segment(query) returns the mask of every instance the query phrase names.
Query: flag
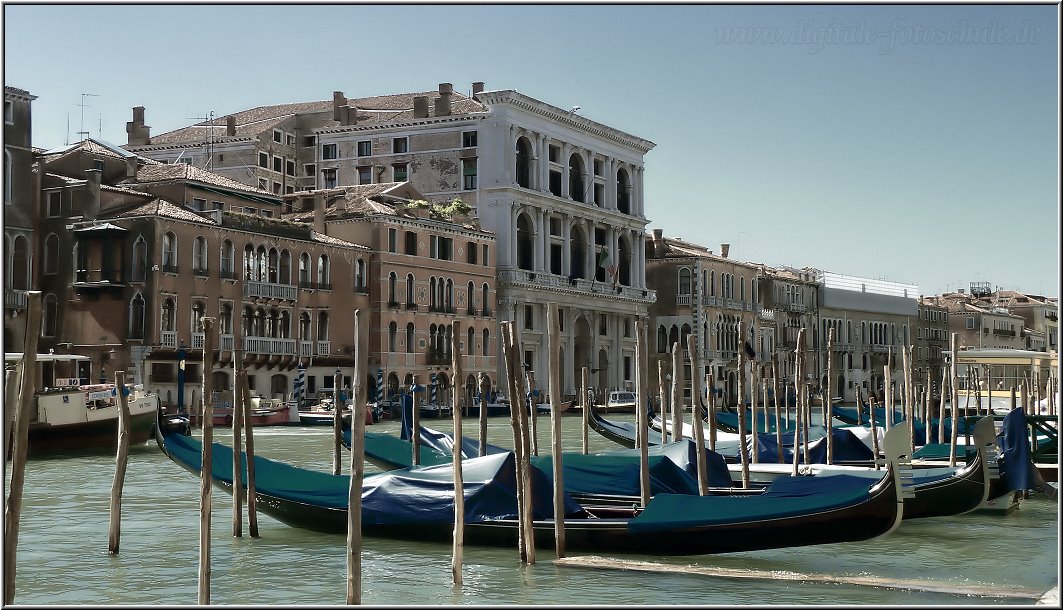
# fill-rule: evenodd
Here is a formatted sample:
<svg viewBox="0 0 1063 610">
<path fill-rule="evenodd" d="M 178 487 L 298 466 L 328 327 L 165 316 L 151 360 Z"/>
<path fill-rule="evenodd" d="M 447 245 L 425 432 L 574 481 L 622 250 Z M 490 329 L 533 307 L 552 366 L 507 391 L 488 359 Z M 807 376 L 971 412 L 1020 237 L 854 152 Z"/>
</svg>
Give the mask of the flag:
<svg viewBox="0 0 1063 610">
<path fill-rule="evenodd" d="M 601 246 L 597 262 L 598 266 L 604 269 L 606 269 L 610 261 L 610 257 L 608 252 L 604 246 Z"/>
</svg>

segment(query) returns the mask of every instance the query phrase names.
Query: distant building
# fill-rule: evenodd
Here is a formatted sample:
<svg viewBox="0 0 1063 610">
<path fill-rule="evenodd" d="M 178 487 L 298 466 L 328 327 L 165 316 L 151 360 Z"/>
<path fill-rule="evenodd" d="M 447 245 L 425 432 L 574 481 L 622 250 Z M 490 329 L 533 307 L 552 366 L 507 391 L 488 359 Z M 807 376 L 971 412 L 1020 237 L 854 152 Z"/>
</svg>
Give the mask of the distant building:
<svg viewBox="0 0 1063 610">
<path fill-rule="evenodd" d="M 36 286 L 33 254 L 37 249 L 35 231 L 39 203 L 33 170 L 34 154 L 31 144 L 31 105 L 36 97 L 21 89 L 5 85 L 4 92 L 4 177 L 3 181 L 4 255 L 4 344 L 7 351 L 22 351 L 25 341 L 25 317 L 20 315 L 26 308 L 26 292 Z"/>
</svg>

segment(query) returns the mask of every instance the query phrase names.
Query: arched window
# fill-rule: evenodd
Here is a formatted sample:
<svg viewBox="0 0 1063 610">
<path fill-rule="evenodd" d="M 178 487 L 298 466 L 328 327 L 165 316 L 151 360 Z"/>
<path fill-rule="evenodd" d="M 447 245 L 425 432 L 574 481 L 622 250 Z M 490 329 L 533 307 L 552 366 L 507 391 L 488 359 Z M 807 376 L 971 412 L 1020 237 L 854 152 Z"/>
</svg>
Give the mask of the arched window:
<svg viewBox="0 0 1063 610">
<path fill-rule="evenodd" d="M 679 269 L 678 280 L 678 295 L 691 295 L 691 272 L 689 268 L 684 267 Z"/>
<path fill-rule="evenodd" d="M 709 273 L 709 292 L 710 296 L 715 296 L 716 292 L 715 271 L 711 270 Z"/>
<path fill-rule="evenodd" d="M 304 341 L 312 341 L 311 330 L 311 320 L 309 312 L 302 312 L 300 316 L 300 339 Z"/>
<path fill-rule="evenodd" d="M 147 243 L 142 235 L 137 237 L 133 245 L 131 261 L 131 280 L 137 282 L 142 282 L 146 280 L 147 258 Z"/>
<path fill-rule="evenodd" d="M 413 353 L 414 349 L 415 341 L 415 326 L 413 322 L 408 322 L 406 329 L 406 353 Z"/>
<path fill-rule="evenodd" d="M 270 248 L 268 255 L 268 266 L 266 270 L 267 276 L 267 281 L 270 283 L 277 284 L 279 277 L 279 252 L 274 248 Z"/>
<path fill-rule="evenodd" d="M 318 314 L 317 340 L 321 341 L 325 341 L 329 339 L 329 317 L 328 312 L 323 311 Z"/>
<path fill-rule="evenodd" d="M 286 248 L 280 252 L 279 271 L 279 283 L 287 285 L 291 285 L 292 281 L 291 272 L 292 261 L 291 254 Z"/>
<path fill-rule="evenodd" d="M 626 238 L 622 237 L 618 240 L 618 283 L 625 286 L 631 286 L 631 281 L 630 273 L 631 267 L 631 249 Z"/>
<path fill-rule="evenodd" d="M 197 236 L 194 241 L 193 256 L 193 271 L 197 273 L 205 273 L 207 270 L 207 243 L 205 238 L 201 236 Z"/>
<path fill-rule="evenodd" d="M 59 238 L 54 234 L 50 234 L 45 238 L 44 259 L 44 274 L 53 275 L 58 272 L 59 246 Z"/>
<path fill-rule="evenodd" d="M 177 236 L 172 232 L 167 232 L 163 234 L 162 247 L 162 261 L 163 271 L 176 272 L 178 267 Z"/>
<path fill-rule="evenodd" d="M 8 281 L 11 288 L 18 290 L 28 290 L 30 285 L 28 280 L 30 276 L 29 267 L 28 242 L 24 236 L 20 235 L 15 237 L 12 252 L 11 272 Z"/>
<path fill-rule="evenodd" d="M 190 326 L 191 332 L 196 333 L 204 332 L 203 325 L 203 320 L 205 313 L 205 306 L 203 302 L 197 301 L 192 304 Z"/>
<path fill-rule="evenodd" d="M 664 325 L 659 325 L 657 333 L 657 353 L 668 353 L 669 351 L 667 332 Z"/>
<path fill-rule="evenodd" d="M 437 299 L 436 278 L 432 276 L 429 283 L 430 293 L 430 310 L 435 311 L 438 306 Z"/>
<path fill-rule="evenodd" d="M 223 303 L 220 308 L 219 323 L 219 334 L 232 334 L 232 305 L 229 303 Z"/>
<path fill-rule="evenodd" d="M 488 328 L 484 328 L 482 334 L 482 356 L 489 356 L 490 333 Z"/>
<path fill-rule="evenodd" d="M 481 304 L 482 310 L 482 315 L 487 316 L 489 315 L 491 310 L 489 298 L 489 287 L 487 283 L 483 283 L 482 288 L 482 300 Z"/>
<path fill-rule="evenodd" d="M 534 270 L 534 265 L 533 249 L 534 247 L 534 236 L 535 234 L 532 223 L 526 214 L 520 213 L 517 219 L 516 237 L 517 243 L 517 267 L 526 270 Z"/>
<path fill-rule="evenodd" d="M 129 334 L 131 339 L 144 339 L 145 315 L 145 303 L 141 294 L 138 291 L 131 300 L 129 307 Z"/>
<path fill-rule="evenodd" d="M 527 138 L 522 136 L 517 139 L 515 150 L 515 171 L 516 181 L 518 185 L 524 188 L 531 188 L 532 162 L 532 156 L 531 146 Z"/>
<path fill-rule="evenodd" d="M 289 311 L 285 310 L 280 312 L 278 323 L 277 335 L 281 338 L 287 339 L 291 338 L 291 315 Z"/>
<path fill-rule="evenodd" d="M 365 289 L 366 285 L 365 267 L 365 263 L 363 259 L 359 258 L 356 263 L 355 270 L 355 289 L 360 291 Z"/>
<path fill-rule="evenodd" d="M 388 284 L 388 300 L 389 304 L 397 304 L 397 274 L 393 271 L 389 273 Z"/>
<path fill-rule="evenodd" d="M 42 336 L 47 337 L 54 337 L 56 334 L 57 308 L 57 299 L 56 295 L 49 293 L 44 297 L 42 323 Z"/>
<path fill-rule="evenodd" d="M 447 312 L 453 312 L 454 308 L 453 303 L 454 297 L 454 293 L 453 282 L 451 278 L 447 278 L 446 283 L 445 303 Z"/>
<path fill-rule="evenodd" d="M 319 288 L 330 288 L 330 267 L 329 258 L 326 254 L 321 254 L 318 261 L 317 278 L 317 283 Z"/>
<path fill-rule="evenodd" d="M 393 321 L 389 323 L 388 338 L 388 352 L 397 352 L 397 323 Z"/>
<path fill-rule="evenodd" d="M 266 283 L 268 280 L 267 270 L 268 266 L 268 261 L 267 252 L 264 246 L 259 246 L 256 257 L 255 264 L 255 277 L 256 281 Z"/>
<path fill-rule="evenodd" d="M 10 203 L 13 201 L 12 196 L 12 186 L 13 182 L 10 177 L 13 176 L 13 169 L 12 156 L 9 151 L 5 149 L 4 153 L 5 155 L 5 170 L 4 175 L 8 177 L 8 179 L 4 181 L 4 203 Z"/>
<path fill-rule="evenodd" d="M 692 331 L 691 327 L 687 324 L 683 324 L 681 331 L 681 347 L 685 349 L 687 348 L 687 341 L 688 337 Z"/>
<path fill-rule="evenodd" d="M 176 330 L 176 306 L 174 300 L 168 297 L 164 299 L 162 306 L 162 313 L 160 323 L 162 332 L 171 332 Z"/>
<path fill-rule="evenodd" d="M 582 202 L 586 201 L 584 171 L 584 163 L 581 155 L 577 153 L 573 153 L 570 157 L 569 162 L 569 197 L 575 201 Z"/>
<path fill-rule="evenodd" d="M 438 349 L 437 328 L 437 324 L 431 324 L 429 328 L 429 352 L 436 352 Z"/>
<path fill-rule="evenodd" d="M 467 286 L 467 291 L 466 300 L 468 312 L 471 315 L 475 315 L 475 287 L 474 282 L 470 281 Z"/>
<path fill-rule="evenodd" d="M 744 276 L 740 278 L 740 283 L 739 300 L 745 302 L 745 293 L 746 279 Z"/>
<path fill-rule="evenodd" d="M 247 244 L 244 249 L 243 270 L 244 268 L 243 277 L 245 281 L 255 281 L 255 264 L 254 257 L 255 259 L 254 249 L 251 244 Z"/>
<path fill-rule="evenodd" d="M 298 280 L 301 287 L 310 287 L 311 281 L 310 267 L 311 267 L 310 257 L 308 253 L 303 252 L 300 257 L 299 262 L 298 275 Z"/>
<path fill-rule="evenodd" d="M 670 329 L 668 345 L 673 345 L 679 342 L 680 338 L 678 328 L 675 324 Z"/>
<path fill-rule="evenodd" d="M 415 279 L 413 273 L 408 273 L 406 279 L 406 303 L 409 307 L 415 304 Z"/>
<path fill-rule="evenodd" d="M 616 203 L 617 210 L 626 214 L 630 214 L 630 181 L 626 169 L 620 168 L 617 172 L 616 179 L 617 183 L 616 187 L 617 189 L 616 194 L 617 198 Z"/>
</svg>

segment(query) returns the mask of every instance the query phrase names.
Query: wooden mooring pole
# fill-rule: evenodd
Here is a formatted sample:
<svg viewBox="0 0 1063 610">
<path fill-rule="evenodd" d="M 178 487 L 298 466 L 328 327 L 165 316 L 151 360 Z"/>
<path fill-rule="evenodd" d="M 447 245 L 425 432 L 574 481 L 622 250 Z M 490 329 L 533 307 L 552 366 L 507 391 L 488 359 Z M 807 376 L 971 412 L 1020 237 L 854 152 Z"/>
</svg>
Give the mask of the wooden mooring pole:
<svg viewBox="0 0 1063 610">
<path fill-rule="evenodd" d="M 648 468 L 648 413 L 647 406 L 648 382 L 648 368 L 647 355 L 645 347 L 645 322 L 641 317 L 636 319 L 635 324 L 636 339 L 635 356 L 636 408 L 640 440 L 640 498 L 643 508 L 650 502 L 650 480 Z"/>
<path fill-rule="evenodd" d="M 560 404 L 561 400 L 560 372 L 561 350 L 559 331 L 558 308 L 555 302 L 547 306 L 548 350 L 550 416 L 552 437 L 551 448 L 552 456 L 554 529 L 556 556 L 562 559 L 565 555 L 564 491 L 563 474 L 563 451 Z"/>
<path fill-rule="evenodd" d="M 678 341 L 671 346 L 672 368 L 671 397 L 671 416 L 672 438 L 674 442 L 684 438 L 683 425 L 683 415 L 684 401 L 683 397 L 684 377 L 682 357 Z M 696 370 L 691 372 L 696 375 Z"/>
<path fill-rule="evenodd" d="M 361 506 L 362 487 L 364 476 L 364 466 L 366 411 L 364 407 L 366 400 L 366 385 L 364 381 L 367 367 L 366 359 L 362 347 L 362 339 L 360 310 L 356 309 L 354 313 L 354 363 L 352 397 L 350 465 L 351 474 L 349 483 L 347 548 L 346 599 L 347 606 L 361 604 L 362 513 Z"/>
<path fill-rule="evenodd" d="M 703 424 L 701 418 L 701 392 L 700 375 L 698 371 L 699 353 L 696 341 L 687 341 L 687 352 L 691 367 L 693 384 L 692 393 L 692 399 L 691 422 L 695 445 L 697 451 L 696 460 L 699 495 L 708 495 L 707 455 L 705 451 L 705 445 Z M 710 426 L 710 435 L 714 431 Z M 712 416 L 710 407 L 710 418 Z"/>
<path fill-rule="evenodd" d="M 534 540 L 529 541 L 525 526 L 526 490 L 524 486 L 524 458 L 525 446 L 520 415 L 524 408 L 521 383 L 523 373 L 518 354 L 518 348 L 515 343 L 515 332 L 512 322 L 501 322 L 501 332 L 503 340 L 503 353 L 505 357 L 507 377 L 511 399 L 510 406 L 510 418 L 513 432 L 517 510 L 518 553 L 523 563 L 534 563 Z"/>
<path fill-rule="evenodd" d="M 200 531 L 198 585 L 198 604 L 203 605 L 210 605 L 211 553 L 211 499 L 213 460 L 213 376 L 209 374 L 212 369 L 214 350 L 217 338 L 213 318 L 203 318 L 204 344 L 202 362 L 202 402 L 201 429 L 202 443 L 200 489 Z"/>
<path fill-rule="evenodd" d="M 587 455 L 589 451 L 589 422 L 590 412 L 593 407 L 590 389 L 590 378 L 589 367 L 581 367 L 581 379 L 582 383 L 581 398 L 582 438 L 582 454 Z"/>
<path fill-rule="evenodd" d="M 477 373 L 477 383 L 480 399 L 480 405 L 478 422 L 479 424 L 478 436 L 480 457 L 486 456 L 487 452 L 487 441 L 488 423 L 487 416 L 489 388 L 489 384 L 482 371 Z"/>
<path fill-rule="evenodd" d="M 801 447 L 801 436 L 807 435 L 802 426 L 804 417 L 803 408 L 803 376 L 802 361 L 803 357 L 802 350 L 805 328 L 801 327 L 798 331 L 795 355 L 795 365 L 794 370 L 796 397 L 794 444 L 792 459 L 792 476 L 798 476 L 798 465 L 800 461 Z"/>
<path fill-rule="evenodd" d="M 664 375 L 663 360 L 657 359 L 657 378 L 659 411 L 659 417 L 661 421 L 661 426 L 662 444 L 668 444 L 669 433 L 667 401 L 667 390 Z M 673 442 L 675 439 L 673 428 L 672 436 Z"/>
<path fill-rule="evenodd" d="M 234 384 L 231 407 L 232 417 L 232 426 L 233 440 L 232 445 L 233 461 L 232 522 L 232 537 L 242 537 L 243 529 L 243 499 L 245 491 L 243 483 L 243 472 L 242 433 L 245 416 L 245 411 L 239 391 Z M 238 356 L 236 359 L 238 368 L 243 364 Z M 251 422 L 247 420 L 247 427 L 251 428 Z M 240 380 L 238 374 L 234 381 Z"/>
<path fill-rule="evenodd" d="M 340 390 L 342 382 L 342 375 L 338 367 L 333 377 L 334 381 L 333 388 L 333 409 L 334 413 L 333 422 L 333 475 L 341 475 L 342 435 L 342 421 L 343 401 L 341 401 Z M 352 411 L 358 407 L 356 405 L 352 405 Z"/>
<path fill-rule="evenodd" d="M 248 520 L 248 533 L 253 538 L 259 538 L 257 515 L 257 500 L 255 470 L 255 464 L 254 427 L 251 423 L 252 408 L 248 378 L 246 370 L 241 370 L 237 378 L 242 397 L 239 402 L 241 406 L 244 428 L 247 478 L 246 487 L 246 493 Z"/>
<path fill-rule="evenodd" d="M 13 429 L 11 475 L 5 514 L 3 571 L 4 605 L 13 604 L 15 596 L 16 553 L 19 534 L 20 516 L 25 484 L 25 468 L 28 452 L 28 433 L 31 410 L 36 389 L 36 359 L 40 330 L 42 297 L 40 291 L 27 291 L 26 330 L 19 393 Z"/>
<path fill-rule="evenodd" d="M 949 463 L 950 467 L 956 466 L 956 449 L 959 424 L 957 367 L 957 333 L 951 333 L 950 351 L 951 357 L 950 363 L 951 411 L 951 427 L 950 444 Z"/>
<path fill-rule="evenodd" d="M 108 549 L 109 554 L 118 554 L 120 545 L 121 519 L 121 502 L 128 460 L 130 442 L 129 433 L 130 417 L 124 379 L 125 371 L 115 371 L 114 383 L 118 407 L 118 444 L 116 460 L 116 470 L 111 492 Z M 157 435 L 162 433 L 156 430 Z"/>
<path fill-rule="evenodd" d="M 741 466 L 741 478 L 742 488 L 748 489 L 750 485 L 749 462 L 747 443 L 747 426 L 746 415 L 747 411 L 745 401 L 745 351 L 743 346 L 739 346 L 738 353 L 737 389 L 738 393 L 738 415 L 739 451 Z M 743 337 L 743 322 L 739 320 L 737 326 L 738 337 Z"/>
<path fill-rule="evenodd" d="M 827 435 L 826 440 L 826 460 L 827 464 L 833 464 L 833 449 L 834 445 L 833 436 L 832 390 L 833 382 L 833 348 L 834 342 L 835 330 L 832 326 L 828 331 L 827 346 L 827 361 L 826 365 L 827 373 L 827 377 L 825 386 L 822 390 L 821 395 L 823 402 L 824 423 Z"/>
<path fill-rule="evenodd" d="M 454 321 L 451 336 L 451 353 L 453 373 L 453 380 L 451 384 L 452 400 L 453 444 L 452 457 L 454 484 L 454 522 L 451 569 L 454 586 L 462 587 L 462 574 L 464 535 L 464 490 L 462 464 L 463 454 L 461 398 L 464 386 L 464 380 L 460 348 L 460 321 Z"/>
</svg>

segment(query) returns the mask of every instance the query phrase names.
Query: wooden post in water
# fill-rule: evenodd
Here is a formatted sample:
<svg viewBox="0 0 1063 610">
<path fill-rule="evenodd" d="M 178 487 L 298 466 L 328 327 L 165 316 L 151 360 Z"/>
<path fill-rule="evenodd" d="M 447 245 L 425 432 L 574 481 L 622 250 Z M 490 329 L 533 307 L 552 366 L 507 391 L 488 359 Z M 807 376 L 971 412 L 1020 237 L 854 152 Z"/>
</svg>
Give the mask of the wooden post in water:
<svg viewBox="0 0 1063 610">
<path fill-rule="evenodd" d="M 348 503 L 348 528 L 346 546 L 347 557 L 346 566 L 346 605 L 361 605 L 361 564 L 363 544 L 362 537 L 362 488 L 364 477 L 364 464 L 366 413 L 366 387 L 364 382 L 367 366 L 362 347 L 360 309 L 355 309 L 353 322 L 354 330 L 354 367 L 352 375 L 352 397 L 350 460 L 350 473 Z"/>
<path fill-rule="evenodd" d="M 13 428 L 14 436 L 11 449 L 11 475 L 5 514 L 3 571 L 4 605 L 13 604 L 15 596 L 16 555 L 19 533 L 21 508 L 25 482 L 25 468 L 28 452 L 28 433 L 31 409 L 36 391 L 36 359 L 41 326 L 41 311 L 42 293 L 38 291 L 27 291 L 27 301 L 25 343 L 21 367 L 19 394 Z M 7 435 L 6 424 L 4 430 Z"/>
<path fill-rule="evenodd" d="M 243 477 L 242 446 L 242 427 L 245 412 L 240 392 L 234 387 L 231 406 L 233 439 L 232 448 L 233 459 L 232 526 L 232 536 L 237 537 L 242 537 L 242 502 L 244 491 L 244 487 L 241 481 Z M 234 367 L 242 368 L 242 354 L 235 359 Z M 250 420 L 247 420 L 248 428 L 251 424 Z"/>
<path fill-rule="evenodd" d="M 414 465 L 420 465 L 420 439 L 421 393 L 417 381 L 418 376 L 414 374 L 411 380 L 411 415 L 410 413 L 411 427 L 412 459 Z"/>
<path fill-rule="evenodd" d="M 904 377 L 903 385 L 904 389 L 904 399 L 903 410 L 909 432 L 909 450 L 914 452 L 915 439 L 914 416 L 914 405 L 911 368 L 912 362 L 910 355 L 911 346 L 902 346 L 902 357 Z"/>
<path fill-rule="evenodd" d="M 7 372 L 5 380 L 5 396 L 3 404 L 3 431 L 3 456 L 5 461 L 11 457 L 10 446 L 13 435 L 10 431 L 15 428 L 15 415 L 19 398 L 19 389 L 23 365 L 22 360 L 15 365 L 14 369 Z"/>
<path fill-rule="evenodd" d="M 645 321 L 639 316 L 635 322 L 636 339 L 635 354 L 636 410 L 640 440 L 640 488 L 641 494 L 640 498 L 643 508 L 650 502 L 650 480 L 648 468 L 648 419 L 647 402 L 648 385 L 647 381 L 648 373 L 647 353 L 645 347 Z"/>
<path fill-rule="evenodd" d="M 745 353 L 744 346 L 740 345 L 737 353 L 738 365 L 737 377 L 738 409 L 739 452 L 741 464 L 741 480 L 743 489 L 748 489 L 750 484 L 749 475 L 749 458 L 747 444 L 748 440 L 747 436 L 748 430 L 746 419 L 745 390 L 744 378 L 746 374 L 745 367 Z M 740 318 L 737 324 L 737 331 L 738 337 L 743 337 L 743 323 Z"/>
<path fill-rule="evenodd" d="M 710 374 L 705 374 L 705 388 L 704 392 L 706 399 L 706 405 L 709 435 L 709 448 L 714 451 L 716 450 L 717 427 L 716 411 L 717 411 L 715 387 Z M 701 395 L 698 395 L 692 405 L 696 404 L 699 412 L 699 425 L 701 425 L 700 415 L 701 407 Z"/>
<path fill-rule="evenodd" d="M 937 443 L 944 443 L 945 400 L 948 383 L 948 373 L 946 368 L 942 366 L 942 373 L 941 386 L 939 398 L 938 425 Z"/>
<path fill-rule="evenodd" d="M 247 479 L 247 493 L 248 531 L 251 538 L 259 538 L 257 515 L 257 501 L 255 467 L 254 427 L 251 423 L 252 408 L 249 384 L 246 370 L 241 370 L 237 377 L 242 397 L 239 403 L 242 407 L 244 426 Z"/>
<path fill-rule="evenodd" d="M 204 342 L 202 365 L 202 399 L 201 429 L 202 443 L 200 489 L 200 556 L 198 578 L 198 604 L 203 605 L 210 605 L 211 551 L 211 500 L 213 457 L 213 377 L 211 373 L 217 336 L 214 326 L 214 318 L 203 318 Z"/>
<path fill-rule="evenodd" d="M 661 431 L 662 445 L 668 443 L 669 433 L 667 402 L 666 395 L 667 391 L 665 383 L 663 365 L 663 360 L 659 359 L 657 361 L 658 366 L 657 368 L 658 386 L 659 416 L 661 423 Z M 673 430 L 672 435 L 673 442 L 675 439 L 675 434 Z"/>
<path fill-rule="evenodd" d="M 518 379 L 522 372 L 514 356 L 515 352 L 513 337 L 512 322 L 505 321 L 500 324 L 503 346 L 503 355 L 506 366 L 506 376 L 510 400 L 510 419 L 512 427 L 515 469 L 515 481 L 517 501 L 518 543 L 518 550 L 521 561 L 527 564 L 526 540 L 523 515 L 524 509 L 524 489 L 522 483 L 523 462 L 521 458 L 523 450 L 523 443 L 519 415 L 523 402 L 520 398 L 520 386 Z"/>
<path fill-rule="evenodd" d="M 333 397 L 333 409 L 334 413 L 333 422 L 333 475 L 337 475 L 341 474 L 342 423 L 342 415 L 343 405 L 340 399 L 340 391 L 342 380 L 342 376 L 338 367 L 334 374 Z M 352 404 L 352 411 L 355 408 Z"/>
<path fill-rule="evenodd" d="M 781 417 L 779 401 L 779 389 L 777 363 L 778 357 L 776 353 L 772 357 L 771 366 L 774 414 L 777 449 L 777 462 L 780 464 L 784 463 Z"/>
<path fill-rule="evenodd" d="M 980 380 L 980 369 L 977 367 L 970 367 L 968 369 L 974 380 L 974 390 L 976 403 L 976 407 L 975 411 L 976 415 L 981 415 L 982 407 L 982 396 Z"/>
<path fill-rule="evenodd" d="M 924 440 L 924 444 L 930 444 L 931 438 L 931 389 L 932 375 L 931 370 L 929 367 L 926 372 L 926 385 L 924 389 L 922 416 L 925 436 Z"/>
<path fill-rule="evenodd" d="M 549 303 L 547 307 L 547 326 L 549 330 L 547 337 L 548 359 L 549 397 L 551 407 L 550 416 L 552 438 L 551 447 L 554 486 L 553 491 L 554 533 L 556 554 L 557 558 L 563 558 L 565 554 L 563 461 L 563 452 L 560 405 L 561 401 L 560 363 L 561 359 L 561 349 L 559 331 L 558 309 L 556 303 Z"/>
<path fill-rule="evenodd" d="M 885 417 L 884 428 L 887 433 L 893 424 L 893 396 L 891 363 L 892 361 L 892 346 L 888 346 L 887 357 L 884 367 L 884 373 L 885 393 L 884 397 Z"/>
<path fill-rule="evenodd" d="M 587 455 L 589 451 L 589 422 L 590 412 L 592 408 L 589 384 L 590 375 L 588 367 L 581 367 L 581 378 L 582 382 L 581 397 L 582 439 L 582 454 Z"/>
<path fill-rule="evenodd" d="M 530 458 L 532 454 L 532 444 L 530 439 L 529 410 L 521 407 L 518 411 L 518 418 L 522 451 L 521 456 L 520 484 L 523 489 L 523 511 L 520 515 L 526 543 L 525 548 L 528 564 L 535 564 L 535 541 L 533 525 L 533 490 L 531 486 L 531 471 Z M 518 372 L 517 383 L 520 397 L 530 396 L 529 378 L 521 373 L 522 367 L 521 353 L 522 349 L 518 331 L 512 324 L 510 327 L 514 368 Z"/>
<path fill-rule="evenodd" d="M 121 503 L 130 444 L 129 433 L 130 418 L 124 380 L 125 375 L 124 371 L 115 371 L 114 382 L 119 413 L 118 422 L 118 444 L 116 460 L 116 470 L 111 493 L 109 539 L 108 550 L 109 554 L 118 554 L 120 545 L 121 519 Z"/>
<path fill-rule="evenodd" d="M 795 351 L 795 364 L 794 371 L 796 395 L 794 445 L 792 457 L 792 476 L 798 476 L 798 466 L 801 454 L 802 436 L 808 436 L 802 425 L 804 419 L 803 400 L 804 389 L 803 385 L 803 356 L 802 347 L 804 338 L 805 328 L 801 327 L 798 331 L 797 344 Z"/>
<path fill-rule="evenodd" d="M 461 571 L 463 560 L 464 530 L 464 490 L 462 466 L 462 415 L 460 407 L 461 394 L 464 387 L 463 374 L 459 339 L 460 321 L 454 321 L 451 336 L 451 347 L 453 376 L 452 389 L 453 449 L 452 453 L 454 478 L 454 517 L 452 571 L 453 583 L 459 587 L 463 584 Z M 481 410 L 487 407 L 483 404 Z"/>
<path fill-rule="evenodd" d="M 527 391 L 528 412 L 523 416 L 525 423 L 530 422 L 529 431 L 531 439 L 531 452 L 529 456 L 539 456 L 538 445 L 537 420 L 538 411 L 536 401 L 537 386 L 535 382 L 535 378 L 534 371 L 528 370 L 525 380 L 528 386 Z"/>
<path fill-rule="evenodd" d="M 684 402 L 683 398 L 684 376 L 683 364 L 678 341 L 671 346 L 672 368 L 671 397 L 671 417 L 672 437 L 673 441 L 684 439 L 683 426 L 683 408 Z M 692 370 L 692 376 L 698 373 Z"/>
<path fill-rule="evenodd" d="M 951 425 L 949 465 L 953 468 L 956 464 L 956 453 L 957 437 L 959 425 L 957 379 L 957 333 L 951 333 L 950 351 L 951 357 L 950 365 L 951 407 Z"/>
<path fill-rule="evenodd" d="M 701 376 L 698 371 L 699 353 L 696 341 L 687 341 L 687 348 L 688 358 L 691 364 L 692 380 L 692 427 L 695 445 L 697 449 L 697 472 L 699 495 L 703 496 L 708 493 L 707 455 L 705 451 L 704 432 L 701 417 Z M 712 421 L 712 414 L 710 408 L 710 426 Z M 710 427 L 710 434 L 714 433 L 713 428 Z"/>
<path fill-rule="evenodd" d="M 479 423 L 479 456 L 482 457 L 486 455 L 487 437 L 488 424 L 487 419 L 489 385 L 482 371 L 477 373 L 477 384 L 480 398 Z"/>
<path fill-rule="evenodd" d="M 877 421 L 874 415 L 877 405 L 876 399 L 872 397 L 869 397 L 869 407 L 871 410 L 872 415 L 871 420 L 872 442 L 875 464 L 875 469 L 878 470 L 880 466 L 878 460 L 879 460 L 880 448 L 878 434 Z"/>
<path fill-rule="evenodd" d="M 834 328 L 830 327 L 828 331 L 827 346 L 827 381 L 821 395 L 822 396 L 824 412 L 824 423 L 827 435 L 826 440 L 826 460 L 827 464 L 833 464 L 833 436 L 832 432 L 833 428 L 832 423 L 833 417 L 831 400 L 832 396 L 833 376 L 833 348 L 835 332 Z"/>
<path fill-rule="evenodd" d="M 751 358 L 749 362 L 750 370 L 750 382 L 751 428 L 752 436 L 750 463 L 756 463 L 759 449 L 759 431 L 758 414 L 759 410 L 757 389 L 758 391 L 758 377 L 756 368 L 756 362 Z"/>
</svg>

